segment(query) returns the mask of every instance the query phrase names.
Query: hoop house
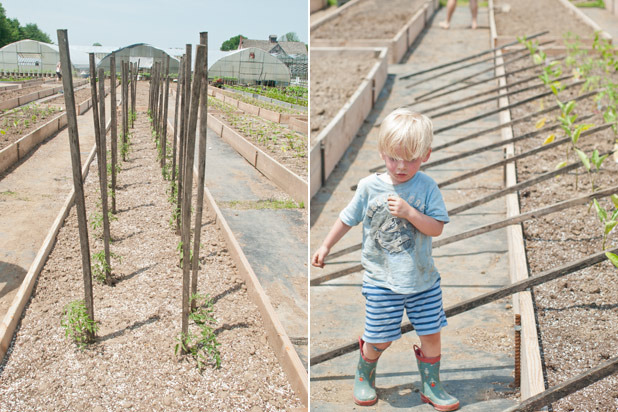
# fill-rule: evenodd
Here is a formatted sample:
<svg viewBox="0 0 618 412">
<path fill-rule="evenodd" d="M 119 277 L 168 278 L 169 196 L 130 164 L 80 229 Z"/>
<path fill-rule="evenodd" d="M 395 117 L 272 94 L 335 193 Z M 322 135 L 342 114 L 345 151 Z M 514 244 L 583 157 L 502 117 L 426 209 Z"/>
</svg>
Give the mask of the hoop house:
<svg viewBox="0 0 618 412">
<path fill-rule="evenodd" d="M 227 81 L 232 81 L 249 84 L 269 84 L 285 86 L 289 84 L 291 79 L 290 71 L 286 65 L 277 58 L 262 50 L 257 48 L 248 48 L 235 51 L 220 59 L 211 66 L 208 73 L 209 78 L 221 78 Z"/>
<path fill-rule="evenodd" d="M 50 73 L 55 72 L 56 65 L 59 60 L 59 52 L 57 46 L 50 44 L 32 40 L 23 40 L 6 45 L 0 49 L 0 69 L 4 72 L 10 71 L 15 72 Z"/>
<path fill-rule="evenodd" d="M 150 69 L 153 65 L 154 62 L 163 62 L 169 54 L 163 50 L 144 43 L 140 43 L 124 47 L 114 51 L 116 58 L 116 67 L 119 71 L 120 62 L 130 61 L 132 63 L 137 63 L 139 60 L 139 65 L 141 69 Z M 179 67 L 179 60 L 170 55 L 170 73 L 178 73 Z M 111 53 L 110 53 L 101 60 L 98 67 L 102 67 L 106 70 L 109 70 Z"/>
</svg>

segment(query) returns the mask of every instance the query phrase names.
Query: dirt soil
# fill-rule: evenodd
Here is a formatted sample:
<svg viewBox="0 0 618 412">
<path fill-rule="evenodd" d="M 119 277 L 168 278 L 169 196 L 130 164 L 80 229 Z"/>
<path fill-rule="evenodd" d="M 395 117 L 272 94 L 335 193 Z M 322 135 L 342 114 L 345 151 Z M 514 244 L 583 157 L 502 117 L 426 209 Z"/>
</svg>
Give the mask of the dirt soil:
<svg viewBox="0 0 618 412">
<path fill-rule="evenodd" d="M 209 112 L 214 116 L 223 121 L 246 139 L 261 149 L 287 168 L 306 181 L 308 177 L 308 162 L 307 137 L 290 129 L 285 125 L 273 122 L 244 112 L 214 97 L 210 97 Z"/>
<path fill-rule="evenodd" d="M 315 140 L 322 130 L 326 127 L 357 89 L 362 81 L 377 61 L 375 53 L 371 51 L 354 53 L 346 53 L 346 58 L 342 59 L 340 53 L 316 51 L 311 53 L 314 57 L 311 63 L 311 103 L 310 107 L 311 147 L 315 144 Z"/>
<path fill-rule="evenodd" d="M 75 100 L 76 104 L 80 104 L 89 99 L 92 95 L 91 88 L 89 84 L 85 86 L 80 86 L 79 90 L 74 92 Z M 45 105 L 51 105 L 60 107 L 64 108 L 65 104 L 64 95 L 62 94 L 53 99 L 45 101 Z M 109 87 L 109 80 L 106 80 L 106 88 Z"/>
<path fill-rule="evenodd" d="M 0 116 L 0 150 L 10 145 L 24 136 L 39 128 L 50 121 L 51 119 L 59 116 L 60 108 L 56 106 L 41 107 L 38 105 L 30 104 L 6 113 Z"/>
<path fill-rule="evenodd" d="M 615 300 L 618 295 L 617 269 L 607 261 L 533 289 L 539 328 L 546 387 L 551 387 L 589 370 L 618 353 L 618 311 Z M 602 227 L 594 209 L 587 204 L 523 223 L 524 235 L 530 276 L 566 263 L 602 251 Z M 497 19 L 498 33 L 519 34 L 550 28 L 552 35 L 561 35 L 563 28 L 573 29 L 579 27 L 580 32 L 587 32 L 570 14 L 548 5 L 558 1 L 548 0 L 542 4 L 547 13 L 529 13 L 538 7 L 535 1 L 509 2 L 511 9 L 508 16 L 526 16 L 525 24 L 519 20 Z M 564 176 L 538 184 L 520 192 L 521 211 L 525 212 L 590 193 L 592 185 L 583 167 Z M 618 407 L 618 376 L 613 375 L 552 404 L 554 412 L 573 411 L 615 411 Z M 557 164 L 567 159 L 566 144 L 517 162 L 518 180 L 520 182 L 554 170 Z M 617 137 L 610 129 L 580 139 L 577 146 L 589 156 L 595 148 L 602 154 L 611 151 Z M 618 157 L 610 156 L 603 164 L 600 172 L 592 174 L 596 188 L 605 188 L 617 185 Z M 593 113 L 594 117 L 576 123 L 603 124 L 602 112 L 592 98 L 576 103 L 575 113 L 581 116 Z M 554 131 L 516 144 L 516 154 L 541 146 L 549 134 L 554 133 L 557 139 L 565 137 L 565 132 L 559 128 Z M 548 125 L 555 123 L 559 112 L 555 111 L 512 127 L 515 136 L 536 130 L 535 123 L 545 116 Z M 541 109 L 541 103 L 537 101 L 510 110 L 513 119 Z M 565 102 L 580 94 L 580 87 L 574 87 L 560 92 L 560 99 Z M 516 95 L 509 101 L 512 103 L 541 92 L 542 88 Z M 614 230 L 609 236 L 606 248 L 618 246 L 618 238 Z M 599 202 L 607 210 L 614 209 L 607 197 Z M 543 100 L 544 108 L 556 102 L 553 95 Z M 510 83 L 531 74 L 526 73 L 508 77 Z M 508 66 L 508 71 L 528 64 L 529 60 Z M 567 163 L 580 161 L 571 149 Z M 613 73 L 614 83 L 618 77 Z"/>
<path fill-rule="evenodd" d="M 55 84 L 48 85 L 46 84 L 38 84 L 40 85 L 28 86 L 23 88 L 10 90 L 2 92 L 0 92 L 0 101 L 6 101 L 14 98 L 23 96 L 53 87 Z"/>
<path fill-rule="evenodd" d="M 100 327 L 96 343 L 82 351 L 66 338 L 60 322 L 65 304 L 84 297 L 76 214 L 73 208 L 58 236 L 55 246 L 42 272 L 5 360 L 0 367 L 0 411 L 32 410 L 51 411 L 159 410 L 163 411 L 240 410 L 291 410 L 301 406 L 267 341 L 259 311 L 251 301 L 213 218 L 205 211 L 203 231 L 199 292 L 209 295 L 214 305 L 215 326 L 222 362 L 220 370 L 208 366 L 200 373 L 193 358 L 174 356 L 174 347 L 180 330 L 182 273 L 176 248 L 179 239 L 167 223 L 172 209 L 167 200 L 168 183 L 162 179 L 146 113 L 139 112 L 131 152 L 118 177 L 117 220 L 111 222 L 112 250 L 121 259 L 112 259 L 113 274 L 117 282 L 113 287 L 94 282 L 95 317 Z M 85 184 L 87 215 L 91 221 L 97 209 L 98 183 L 95 160 Z M 101 230 L 89 228 L 91 254 L 102 250 Z M 147 87 L 138 88 L 138 107 L 145 107 L 148 96 Z"/>
<path fill-rule="evenodd" d="M 402 27 L 406 24 L 425 2 L 425 0 L 361 0 L 344 11 L 338 16 L 311 31 L 311 39 L 336 39 L 340 40 L 371 39 L 392 39 Z M 316 62 L 312 60 L 312 65 Z"/>
<path fill-rule="evenodd" d="M 549 30 L 548 36 L 561 38 L 568 32 L 584 37 L 592 38 L 594 32 L 589 26 L 585 25 L 557 0 L 495 0 L 494 5 L 497 30 L 499 36 L 520 36 L 529 35 Z"/>
</svg>

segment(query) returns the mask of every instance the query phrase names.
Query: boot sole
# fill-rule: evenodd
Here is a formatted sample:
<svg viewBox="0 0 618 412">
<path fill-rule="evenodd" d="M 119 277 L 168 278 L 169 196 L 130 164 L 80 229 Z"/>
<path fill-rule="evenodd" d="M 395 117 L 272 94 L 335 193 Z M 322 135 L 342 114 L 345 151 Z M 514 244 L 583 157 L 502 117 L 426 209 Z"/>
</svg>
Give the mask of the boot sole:
<svg viewBox="0 0 618 412">
<path fill-rule="evenodd" d="M 377 403 L 377 398 L 365 401 L 358 400 L 357 398 L 353 397 L 355 404 L 359 405 L 360 406 L 371 406 Z"/>
<path fill-rule="evenodd" d="M 446 412 L 453 411 L 459 408 L 460 404 L 459 402 L 449 405 L 442 405 L 436 404 L 424 395 L 420 393 L 421 399 L 423 402 L 431 404 L 434 408 L 435 409 L 442 412 Z"/>
</svg>

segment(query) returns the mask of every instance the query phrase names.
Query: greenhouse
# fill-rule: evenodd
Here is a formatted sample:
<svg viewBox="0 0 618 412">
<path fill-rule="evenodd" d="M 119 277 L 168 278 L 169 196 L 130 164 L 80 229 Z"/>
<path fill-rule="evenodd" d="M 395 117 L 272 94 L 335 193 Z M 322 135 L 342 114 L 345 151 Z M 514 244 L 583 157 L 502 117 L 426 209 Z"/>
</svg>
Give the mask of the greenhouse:
<svg viewBox="0 0 618 412">
<path fill-rule="evenodd" d="M 59 60 L 59 54 L 57 46 L 33 40 L 22 40 L 7 45 L 0 49 L 0 71 L 5 72 L 34 73 L 55 73 L 56 65 Z"/>
<path fill-rule="evenodd" d="M 211 66 L 208 73 L 209 78 L 220 78 L 227 82 L 247 84 L 259 84 L 279 86 L 285 86 L 290 84 L 291 78 L 290 71 L 286 65 L 278 59 L 270 54 L 258 48 L 247 48 L 235 51 L 220 59 Z"/>
<path fill-rule="evenodd" d="M 139 63 L 140 68 L 150 69 L 154 62 L 163 62 L 166 56 L 170 56 L 170 73 L 178 73 L 180 63 L 178 59 L 172 56 L 163 50 L 144 43 L 140 43 L 138 44 L 130 45 L 114 51 L 116 58 L 116 66 L 120 68 L 120 62 L 130 61 L 132 63 Z M 105 70 L 109 70 L 111 53 L 102 59 L 98 66 L 99 67 L 103 67 Z"/>
</svg>

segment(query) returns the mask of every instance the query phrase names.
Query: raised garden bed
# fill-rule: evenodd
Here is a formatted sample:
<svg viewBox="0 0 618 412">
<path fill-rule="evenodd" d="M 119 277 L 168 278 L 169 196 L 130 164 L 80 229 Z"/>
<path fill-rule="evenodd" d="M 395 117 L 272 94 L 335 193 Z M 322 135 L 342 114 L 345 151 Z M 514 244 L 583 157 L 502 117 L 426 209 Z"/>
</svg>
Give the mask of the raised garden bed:
<svg viewBox="0 0 618 412">
<path fill-rule="evenodd" d="M 332 171 L 371 110 L 386 81 L 387 72 L 386 49 L 367 48 L 361 49 L 321 48 L 312 48 L 311 87 L 311 176 L 311 197 L 315 194 Z"/>
<path fill-rule="evenodd" d="M 244 113 L 232 105 L 211 98 L 209 106 L 214 116 L 222 119 L 235 130 L 272 156 L 300 177 L 307 179 L 307 138 L 296 132 L 286 127 L 274 122 L 263 119 L 256 115 Z"/>
<path fill-rule="evenodd" d="M 398 63 L 424 27 L 426 22 L 438 7 L 438 0 L 390 0 L 386 1 L 370 0 L 357 0 L 348 3 L 336 11 L 313 23 L 311 27 L 311 47 L 388 47 L 389 63 Z"/>
<path fill-rule="evenodd" d="M 618 352 L 618 317 L 612 306 L 617 292 L 615 281 L 616 268 L 607 261 L 534 288 L 530 301 L 539 323 L 540 367 L 522 371 L 522 397 L 527 397 L 583 373 L 605 361 Z M 600 251 L 603 243 L 602 227 L 594 207 L 590 203 L 570 208 L 538 219 L 523 222 L 524 260 L 519 266 L 524 276 L 536 274 L 540 272 Z M 496 14 L 497 32 L 516 36 L 540 28 L 549 30 L 553 38 L 563 37 L 565 29 L 591 37 L 593 30 L 557 0 L 552 0 L 553 8 L 544 3 L 542 10 L 535 1 L 512 2 L 508 13 Z M 582 163 L 580 168 L 518 192 L 522 213 L 591 192 L 591 183 Z M 593 384 L 552 404 L 553 411 L 592 410 L 612 410 L 615 406 L 618 380 L 614 375 Z M 576 163 L 580 160 L 571 147 L 568 159 L 567 152 L 570 142 L 517 161 L 517 181 L 520 182 L 554 170 L 560 162 Z M 612 150 L 617 138 L 611 128 L 589 136 L 582 136 L 577 143 L 577 148 L 590 156 L 594 148 L 602 154 Z M 604 122 L 602 111 L 609 100 L 602 98 L 599 105 L 591 98 L 576 101 L 574 111 L 580 117 L 592 115 L 584 120 L 576 120 L 576 124 L 588 123 L 601 126 Z M 602 189 L 615 185 L 618 168 L 618 159 L 611 156 L 604 161 L 600 170 L 592 175 L 596 189 Z M 557 110 L 514 125 L 508 135 L 517 136 L 537 130 L 541 122 L 556 124 L 561 111 Z M 551 133 L 555 134 L 555 140 L 565 138 L 565 131 L 558 129 L 516 143 L 515 154 L 543 146 Z M 510 118 L 516 119 L 554 104 L 556 97 L 551 96 L 510 109 Z M 581 95 L 579 87 L 572 87 L 559 92 L 560 101 L 566 102 Z M 509 103 L 517 102 L 541 92 L 542 88 L 509 97 Z M 531 59 L 506 66 L 507 72 L 531 63 Z M 599 205 L 609 211 L 615 206 L 607 198 L 599 200 Z M 615 72 L 603 73 L 594 70 L 591 74 L 608 76 L 614 83 L 618 78 Z M 512 84 L 531 73 L 508 76 L 507 81 Z M 605 246 L 609 248 L 618 245 L 618 241 L 610 235 Z M 530 347 L 522 346 L 522 356 L 534 357 Z M 592 38 L 581 40 L 588 49 L 593 45 Z M 541 385 L 533 388 L 527 380 L 532 380 Z M 563 65 L 563 72 L 570 73 L 572 69 Z M 496 10 L 505 2 L 496 2 Z M 536 336 L 536 328 L 533 324 L 532 333 Z"/>
</svg>

